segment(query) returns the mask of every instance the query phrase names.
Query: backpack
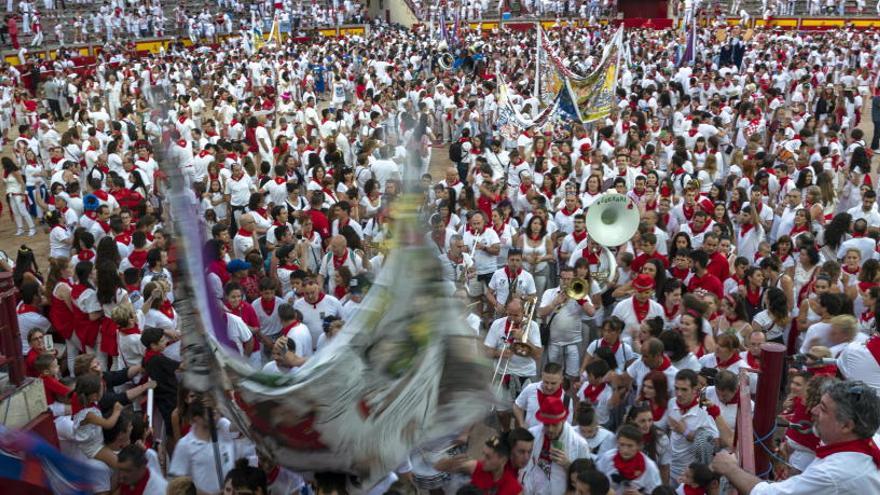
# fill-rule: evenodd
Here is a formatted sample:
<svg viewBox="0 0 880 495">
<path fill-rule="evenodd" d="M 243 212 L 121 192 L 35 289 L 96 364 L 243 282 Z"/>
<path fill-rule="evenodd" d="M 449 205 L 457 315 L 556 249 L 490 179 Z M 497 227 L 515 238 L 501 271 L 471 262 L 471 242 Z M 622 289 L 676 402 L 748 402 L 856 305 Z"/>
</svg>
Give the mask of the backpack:
<svg viewBox="0 0 880 495">
<path fill-rule="evenodd" d="M 449 160 L 455 163 L 459 163 L 463 160 L 462 151 L 462 143 L 458 141 L 450 145 L 449 150 Z"/>
</svg>

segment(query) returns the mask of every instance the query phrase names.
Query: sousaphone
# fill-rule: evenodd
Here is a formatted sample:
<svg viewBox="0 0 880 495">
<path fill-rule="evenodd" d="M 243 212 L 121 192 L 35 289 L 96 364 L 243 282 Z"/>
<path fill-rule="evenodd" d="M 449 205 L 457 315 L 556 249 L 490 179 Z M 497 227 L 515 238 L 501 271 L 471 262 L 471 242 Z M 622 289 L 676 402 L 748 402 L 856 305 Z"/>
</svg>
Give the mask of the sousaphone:
<svg viewBox="0 0 880 495">
<path fill-rule="evenodd" d="M 592 278 L 599 284 L 603 291 L 607 288 L 607 282 L 615 273 L 617 266 L 615 255 L 609 248 L 619 246 L 627 242 L 637 230 L 640 220 L 639 210 L 633 199 L 621 194 L 614 193 L 603 195 L 588 208 L 585 219 L 587 233 L 594 242 L 603 247 L 598 254 L 600 261 L 600 270 L 591 273 Z"/>
</svg>

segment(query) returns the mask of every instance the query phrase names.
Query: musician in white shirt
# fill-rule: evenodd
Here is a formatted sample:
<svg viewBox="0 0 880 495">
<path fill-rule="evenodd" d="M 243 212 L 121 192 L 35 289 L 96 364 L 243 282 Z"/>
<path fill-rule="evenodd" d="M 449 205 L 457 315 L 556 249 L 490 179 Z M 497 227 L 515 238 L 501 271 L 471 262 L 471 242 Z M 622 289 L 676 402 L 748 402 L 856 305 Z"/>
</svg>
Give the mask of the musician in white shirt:
<svg viewBox="0 0 880 495">
<path fill-rule="evenodd" d="M 740 468 L 734 455 L 726 451 L 716 454 L 711 466 L 714 472 L 727 478 L 740 493 L 754 495 L 779 495 L 820 494 L 857 495 L 880 492 L 880 451 L 872 438 L 880 426 L 880 401 L 875 390 L 860 381 L 835 381 L 827 385 L 819 403 L 812 410 L 814 421 L 813 426 L 822 442 L 816 451 L 816 459 L 800 474 L 776 483 L 764 481 Z"/>
<path fill-rule="evenodd" d="M 476 271 L 476 279 L 472 282 L 471 297 L 478 297 L 483 294 L 484 288 L 490 281 L 497 267 L 497 256 L 501 249 L 500 239 L 494 229 L 486 228 L 486 221 L 482 212 L 477 211 L 471 214 L 469 221 L 469 226 L 463 234 L 463 240 L 473 260 Z"/>
<path fill-rule="evenodd" d="M 486 296 L 491 306 L 495 308 L 496 314 L 500 315 L 504 314 L 504 306 L 515 297 L 535 297 L 536 289 L 534 279 L 531 274 L 522 268 L 522 251 L 513 247 L 508 253 L 507 265 L 495 271 L 488 285 Z"/>
</svg>

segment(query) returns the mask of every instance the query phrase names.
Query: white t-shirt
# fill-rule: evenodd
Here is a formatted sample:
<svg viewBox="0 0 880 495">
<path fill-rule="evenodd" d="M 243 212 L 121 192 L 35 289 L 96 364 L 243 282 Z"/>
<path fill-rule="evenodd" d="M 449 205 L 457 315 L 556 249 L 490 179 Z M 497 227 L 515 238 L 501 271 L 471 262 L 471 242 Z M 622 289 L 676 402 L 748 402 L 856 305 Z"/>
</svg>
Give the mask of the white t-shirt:
<svg viewBox="0 0 880 495">
<path fill-rule="evenodd" d="M 536 295 L 536 289 L 533 277 L 529 272 L 521 269 L 519 274 L 514 277 L 508 277 L 507 267 L 503 267 L 495 271 L 488 285 L 493 291 L 498 302 L 505 305 L 508 301 L 510 288 L 513 287 L 516 294 L 532 296 Z"/>
<path fill-rule="evenodd" d="M 70 232 L 62 225 L 57 225 L 50 230 L 49 237 L 50 257 L 70 257 L 70 244 L 66 242 L 71 236 Z"/>
<path fill-rule="evenodd" d="M 463 238 L 464 245 L 469 248 L 473 247 L 471 254 L 474 260 L 477 275 L 493 274 L 497 268 L 497 257 L 484 250 L 475 248 L 476 244 L 488 247 L 495 245 L 500 245 L 500 240 L 494 229 L 487 228 L 480 234 L 474 234 L 470 229 L 466 229 Z"/>
<path fill-rule="evenodd" d="M 39 329 L 46 333 L 51 326 L 51 324 L 47 318 L 40 313 L 31 311 L 23 312 L 18 312 L 22 310 L 22 303 L 19 303 L 17 307 L 17 317 L 20 335 L 22 343 L 22 355 L 26 356 L 30 349 L 28 341 L 28 335 L 32 329 Z"/>
<path fill-rule="evenodd" d="M 532 377 L 537 375 L 537 364 L 533 358 L 512 354 L 508 368 L 508 373 L 514 376 L 523 377 Z M 484 345 L 495 350 L 501 350 L 504 345 L 506 330 L 508 320 L 507 316 L 496 320 L 491 324 L 484 341 Z M 540 333 L 539 328 L 536 322 L 532 320 L 528 332 L 528 343 L 535 347 L 541 348 Z"/>
<path fill-rule="evenodd" d="M 634 332 L 638 331 L 641 323 L 636 314 L 634 307 L 634 295 L 619 302 L 614 308 L 612 315 L 621 319 L 624 323 L 624 331 L 621 335 L 621 339 L 626 343 L 631 344 Z M 649 309 L 647 314 L 643 319 L 648 319 L 656 317 L 663 317 L 665 313 L 661 304 L 653 299 L 648 299 Z"/>
<path fill-rule="evenodd" d="M 704 409 L 697 405 L 690 408 L 683 415 L 676 402 L 676 398 L 671 398 L 668 404 L 667 411 L 669 418 L 684 423 L 687 434 L 706 427 L 716 439 L 719 434 L 714 421 Z M 685 435 L 672 430 L 670 434 L 671 446 L 671 454 L 670 475 L 671 479 L 677 479 L 695 459 L 695 455 L 693 442 L 687 440 Z"/>
<path fill-rule="evenodd" d="M 338 299 L 329 295 L 323 294 L 315 304 L 309 303 L 305 298 L 301 298 L 294 303 L 294 308 L 301 312 L 303 316 L 303 322 L 308 328 L 311 333 L 313 347 L 317 342 L 319 337 L 323 332 L 323 321 L 326 316 L 336 316 L 341 317 L 342 313 L 342 306 Z"/>
<path fill-rule="evenodd" d="M 524 411 L 524 427 L 528 429 L 542 424 L 536 419 L 536 414 L 539 408 L 538 399 L 538 392 L 543 383 L 539 381 L 526 385 L 515 401 L 515 405 Z M 570 425 L 573 422 L 574 408 L 573 400 L 568 405 L 569 414 L 567 420 Z"/>
<path fill-rule="evenodd" d="M 645 466 L 645 471 L 639 476 L 632 480 L 629 480 L 628 487 L 639 490 L 640 493 L 651 493 L 654 489 L 662 484 L 659 469 L 653 460 L 643 453 L 638 451 L 637 455 L 643 455 Z M 615 475 L 619 475 L 618 471 L 615 467 L 614 462 L 614 458 L 617 454 L 618 450 L 615 448 L 605 453 L 598 458 L 596 464 L 597 469 L 604 474 L 611 480 L 615 480 Z M 615 493 L 622 493 L 625 488 L 623 484 L 612 481 L 611 486 Z"/>
<path fill-rule="evenodd" d="M 187 476 L 191 477 L 197 490 L 204 493 L 220 493 L 223 486 L 218 482 L 213 445 L 210 439 L 204 440 L 197 438 L 193 429 L 177 442 L 168 471 L 171 477 Z M 218 422 L 218 446 L 220 454 L 219 459 L 223 478 L 234 467 L 235 461 L 234 443 L 228 436 L 223 434 L 222 429 L 228 431 L 229 421 L 222 417 Z"/>
<path fill-rule="evenodd" d="M 308 357 L 314 354 L 314 344 L 313 346 L 312 334 L 307 326 L 301 322 L 288 329 L 285 335 L 296 343 L 296 353 L 302 357 Z"/>
<path fill-rule="evenodd" d="M 635 381 L 637 388 L 637 396 L 640 392 L 642 387 L 642 383 L 646 375 L 652 371 L 643 361 L 641 357 L 628 366 L 626 371 Z M 674 394 L 674 382 L 678 369 L 670 363 L 669 367 L 662 371 L 665 376 L 666 374 L 670 396 Z"/>
</svg>

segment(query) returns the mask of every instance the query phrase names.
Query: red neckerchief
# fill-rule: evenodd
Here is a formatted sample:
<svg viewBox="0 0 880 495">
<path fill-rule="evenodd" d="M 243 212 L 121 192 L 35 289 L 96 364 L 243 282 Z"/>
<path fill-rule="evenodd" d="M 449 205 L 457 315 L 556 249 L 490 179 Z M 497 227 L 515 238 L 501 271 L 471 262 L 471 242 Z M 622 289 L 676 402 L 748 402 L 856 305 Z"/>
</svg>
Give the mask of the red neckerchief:
<svg viewBox="0 0 880 495">
<path fill-rule="evenodd" d="M 746 354 L 746 361 L 749 367 L 753 369 L 760 370 L 761 368 L 759 359 L 752 355 L 752 353 L 748 352 Z"/>
<path fill-rule="evenodd" d="M 292 322 L 285 326 L 281 329 L 281 334 L 282 334 L 286 335 L 291 329 L 301 324 L 302 323 L 298 320 L 293 320 Z"/>
<path fill-rule="evenodd" d="M 761 300 L 761 294 L 762 292 L 759 287 L 758 290 L 753 292 L 750 288 L 747 287 L 746 292 L 746 298 L 749 303 L 754 307 L 756 307 L 760 304 Z"/>
<path fill-rule="evenodd" d="M 170 319 L 174 320 L 174 310 L 171 302 L 166 299 L 162 303 L 159 309 L 160 312 Z"/>
<path fill-rule="evenodd" d="M 267 484 L 267 486 L 271 486 L 277 479 L 280 473 L 280 467 L 276 465 L 266 476 Z"/>
<path fill-rule="evenodd" d="M 873 336 L 867 341 L 866 346 L 867 350 L 870 352 L 880 366 L 880 336 Z"/>
<path fill-rule="evenodd" d="M 731 399 L 728 401 L 721 401 L 726 405 L 738 405 L 739 401 L 740 393 L 739 388 L 737 388 Z"/>
<path fill-rule="evenodd" d="M 509 266 L 505 265 L 504 270 L 508 280 L 517 279 L 522 272 L 522 268 L 519 269 L 515 274 L 511 273 Z"/>
<path fill-rule="evenodd" d="M 146 264 L 146 260 L 148 251 L 144 249 L 135 249 L 129 254 L 128 258 L 129 262 L 134 268 L 141 269 Z"/>
<path fill-rule="evenodd" d="M 585 399 L 594 404 L 597 402 L 599 396 L 605 389 L 607 385 L 606 383 L 602 383 L 596 386 L 588 384 L 584 391 L 583 395 Z"/>
<path fill-rule="evenodd" d="M 755 225 L 751 223 L 747 223 L 749 224 L 742 224 L 741 227 L 741 231 L 740 236 L 745 237 L 755 226 Z"/>
<path fill-rule="evenodd" d="M 703 227 L 698 230 L 694 227 L 694 223 L 693 222 L 689 222 L 689 226 L 691 231 L 693 235 L 697 235 L 701 234 L 706 231 L 710 223 L 711 222 L 708 221 L 704 222 Z"/>
<path fill-rule="evenodd" d="M 600 262 L 599 256 L 595 253 L 588 247 L 582 249 L 581 257 L 587 259 L 590 265 L 598 265 Z"/>
<path fill-rule="evenodd" d="M 337 285 L 334 289 L 334 296 L 338 299 L 342 299 L 347 293 L 347 288 L 343 285 Z"/>
<path fill-rule="evenodd" d="M 657 422 L 662 419 L 666 412 L 666 404 L 655 404 L 654 401 L 649 401 L 651 409 L 653 421 Z"/>
<path fill-rule="evenodd" d="M 643 452 L 637 452 L 635 456 L 627 460 L 623 459 L 618 451 L 613 458 L 613 463 L 615 468 L 621 477 L 627 480 L 634 480 L 640 477 L 645 471 L 646 464 Z"/>
<path fill-rule="evenodd" d="M 241 235 L 246 237 L 250 237 L 252 236 L 252 232 L 247 230 L 243 228 L 240 228 L 237 233 L 237 235 Z"/>
<path fill-rule="evenodd" d="M 621 345 L 621 341 L 619 338 L 613 345 L 609 345 L 605 340 L 606 339 L 602 338 L 599 343 L 599 347 L 602 348 L 610 348 L 612 352 L 612 353 L 616 354 L 619 349 Z"/>
<path fill-rule="evenodd" d="M 808 227 L 805 223 L 805 225 L 799 226 L 793 226 L 789 234 L 790 237 L 793 237 L 799 233 L 808 232 Z"/>
<path fill-rule="evenodd" d="M 672 363 L 668 356 L 664 355 L 663 360 L 660 366 L 655 370 L 653 371 L 660 371 L 662 372 L 666 370 L 671 367 Z"/>
<path fill-rule="evenodd" d="M 151 349 L 146 349 L 142 360 L 143 365 L 147 365 L 150 360 L 155 357 L 161 354 L 161 352 L 158 352 Z"/>
<path fill-rule="evenodd" d="M 867 322 L 875 318 L 875 313 L 872 311 L 867 310 L 862 312 L 860 316 L 860 320 L 863 322 Z"/>
<path fill-rule="evenodd" d="M 523 183 L 521 183 L 519 187 L 521 193 L 526 195 L 531 188 L 531 184 L 527 185 Z"/>
<path fill-rule="evenodd" d="M 820 445 L 816 450 L 816 457 L 821 459 L 834 454 L 844 452 L 852 452 L 864 454 L 870 456 L 877 467 L 880 467 L 880 450 L 871 438 L 864 438 L 828 445 Z"/>
<path fill-rule="evenodd" d="M 577 210 L 568 211 L 567 207 L 560 210 L 559 210 L 563 215 L 567 216 L 571 216 L 576 213 Z"/>
<path fill-rule="evenodd" d="M 717 360 L 717 353 L 716 356 L 717 368 L 721 369 L 725 369 L 729 367 L 742 359 L 738 352 L 734 352 L 729 358 L 722 362 Z"/>
<path fill-rule="evenodd" d="M 686 415 L 693 407 L 697 406 L 698 402 L 698 397 L 695 397 L 690 404 L 682 405 L 676 401 L 676 405 L 682 417 Z"/>
<path fill-rule="evenodd" d="M 690 269 L 674 267 L 669 270 L 672 275 L 676 278 L 683 282 L 687 277 L 690 273 Z M 667 315 L 668 317 L 668 312 Z"/>
<path fill-rule="evenodd" d="M 137 325 L 135 325 L 135 326 L 127 328 L 118 328 L 119 333 L 126 335 L 132 335 L 141 334 L 141 331 Z"/>
<path fill-rule="evenodd" d="M 579 233 L 577 231 L 573 231 L 571 234 L 575 242 L 578 244 L 584 240 L 587 236 L 587 232 L 585 229 L 583 232 Z"/>
<path fill-rule="evenodd" d="M 276 300 L 274 296 L 269 302 L 266 302 L 264 298 L 260 298 L 260 305 L 263 310 L 267 315 L 271 315 L 274 311 Z"/>
<path fill-rule="evenodd" d="M 306 301 L 316 309 L 318 304 L 320 304 L 323 299 L 325 298 L 325 294 L 323 292 L 319 292 L 315 302 L 314 303 L 310 302 L 307 299 Z"/>
<path fill-rule="evenodd" d="M 650 310 L 650 300 L 646 300 L 644 303 L 640 303 L 634 296 L 632 299 L 633 310 L 638 322 L 641 323 L 647 316 Z"/>
<path fill-rule="evenodd" d="M 695 205 L 688 205 L 687 203 L 683 203 L 685 204 L 682 204 L 682 211 L 685 218 L 689 221 L 691 220 L 694 214 L 695 210 Z"/>
<path fill-rule="evenodd" d="M 17 307 L 16 313 L 19 315 L 25 314 L 30 312 L 40 314 L 40 309 L 36 306 L 28 304 L 22 303 Z"/>
<path fill-rule="evenodd" d="M 89 249 L 81 249 L 77 254 L 77 258 L 81 261 L 88 261 L 92 260 L 95 256 L 95 252 L 93 250 Z"/>
<path fill-rule="evenodd" d="M 100 189 L 96 189 L 92 194 L 102 201 L 107 201 L 109 197 L 109 195 L 107 192 Z"/>
<path fill-rule="evenodd" d="M 665 305 L 663 307 L 666 318 L 671 320 L 678 313 L 680 306 L 681 305 L 677 304 L 671 309 L 667 309 Z"/>
<path fill-rule="evenodd" d="M 706 495 L 706 488 L 697 486 L 697 487 L 690 486 L 689 484 L 682 484 L 684 495 Z"/>
<path fill-rule="evenodd" d="M 506 223 L 502 222 L 500 227 L 496 227 L 494 223 L 491 225 L 493 229 L 499 237 L 500 239 L 502 236 L 502 234 L 506 226 Z"/>
<path fill-rule="evenodd" d="M 334 253 L 332 256 L 332 260 L 334 269 L 338 270 L 340 268 L 345 264 L 348 259 L 348 250 L 346 249 L 341 257 L 337 257 Z"/>
<path fill-rule="evenodd" d="M 131 236 L 125 232 L 114 237 L 114 240 L 119 243 L 126 245 L 129 245 L 131 242 Z"/>
<path fill-rule="evenodd" d="M 852 268 L 847 265 L 843 265 L 842 267 L 841 265 L 841 269 L 848 274 L 852 275 L 856 275 L 860 272 L 860 267 L 858 267 Z"/>
</svg>

